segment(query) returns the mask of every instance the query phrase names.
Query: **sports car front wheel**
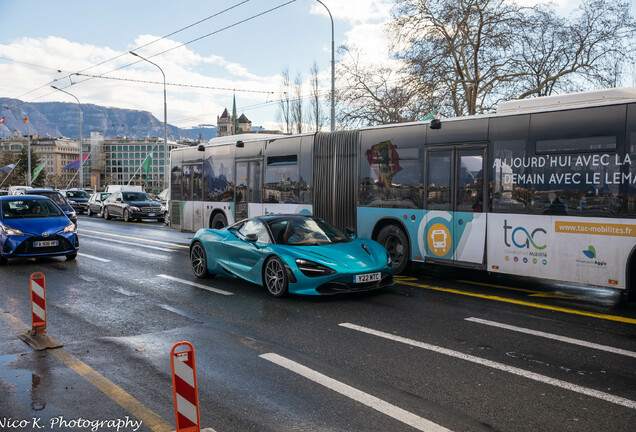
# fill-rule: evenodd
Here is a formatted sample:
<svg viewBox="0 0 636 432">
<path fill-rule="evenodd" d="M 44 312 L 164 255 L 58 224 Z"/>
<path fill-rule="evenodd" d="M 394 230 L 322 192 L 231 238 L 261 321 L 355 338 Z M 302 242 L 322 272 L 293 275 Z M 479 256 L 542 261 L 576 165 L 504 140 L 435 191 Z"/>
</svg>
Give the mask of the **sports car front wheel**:
<svg viewBox="0 0 636 432">
<path fill-rule="evenodd" d="M 263 277 L 264 281 L 263 282 L 269 293 L 275 297 L 282 297 L 287 293 L 288 287 L 288 281 L 283 262 L 278 257 L 272 256 L 265 264 Z"/>
<path fill-rule="evenodd" d="M 192 266 L 193 272 L 197 278 L 205 278 L 210 276 L 207 266 L 207 256 L 205 250 L 201 242 L 195 242 L 192 246 L 190 253 L 191 264 Z"/>
</svg>

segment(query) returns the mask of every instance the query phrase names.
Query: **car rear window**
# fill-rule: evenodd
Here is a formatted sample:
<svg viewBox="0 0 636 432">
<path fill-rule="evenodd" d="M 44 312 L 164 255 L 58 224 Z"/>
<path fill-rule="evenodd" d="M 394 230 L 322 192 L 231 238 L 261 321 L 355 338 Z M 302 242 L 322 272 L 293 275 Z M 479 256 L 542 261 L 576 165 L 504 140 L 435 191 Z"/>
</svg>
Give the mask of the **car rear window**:
<svg viewBox="0 0 636 432">
<path fill-rule="evenodd" d="M 152 200 L 149 195 L 148 195 L 144 193 L 123 193 L 123 197 L 124 201 L 150 201 Z"/>
</svg>

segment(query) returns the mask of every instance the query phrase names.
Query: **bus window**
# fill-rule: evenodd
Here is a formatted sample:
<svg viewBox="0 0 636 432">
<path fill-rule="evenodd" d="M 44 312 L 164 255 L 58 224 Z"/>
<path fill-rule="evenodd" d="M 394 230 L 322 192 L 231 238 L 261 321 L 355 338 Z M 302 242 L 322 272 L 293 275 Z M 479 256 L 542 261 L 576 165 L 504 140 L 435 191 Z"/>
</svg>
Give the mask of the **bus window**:
<svg viewBox="0 0 636 432">
<path fill-rule="evenodd" d="M 458 156 L 456 209 L 457 211 L 480 212 L 484 211 L 483 188 L 483 150 L 458 150 Z"/>
<path fill-rule="evenodd" d="M 198 164 L 196 165 L 192 165 L 192 201 L 201 201 L 202 199 L 203 188 L 202 175 L 202 165 Z"/>
<path fill-rule="evenodd" d="M 269 203 L 299 203 L 299 167 L 297 161 L 297 155 L 286 155 L 282 156 L 271 156 L 267 157 L 265 172 L 265 180 L 263 186 L 264 202 Z"/>
<path fill-rule="evenodd" d="M 361 143 L 359 201 L 362 206 L 410 208 L 422 208 L 423 202 L 423 179 L 420 144 L 423 140 L 423 131 L 416 128 L 399 128 L 395 127 L 384 131 L 372 130 L 363 132 Z"/>
<path fill-rule="evenodd" d="M 206 158 L 203 163 L 204 187 L 204 192 L 205 200 L 215 202 L 227 202 L 233 200 L 234 195 L 232 179 L 233 180 L 234 158 L 231 152 L 232 146 L 224 146 L 206 150 Z"/>
<path fill-rule="evenodd" d="M 452 159 L 452 150 L 445 150 L 443 151 L 429 151 L 428 155 L 427 170 L 427 208 L 430 210 L 451 210 L 451 179 L 452 167 L 451 163 Z"/>
</svg>

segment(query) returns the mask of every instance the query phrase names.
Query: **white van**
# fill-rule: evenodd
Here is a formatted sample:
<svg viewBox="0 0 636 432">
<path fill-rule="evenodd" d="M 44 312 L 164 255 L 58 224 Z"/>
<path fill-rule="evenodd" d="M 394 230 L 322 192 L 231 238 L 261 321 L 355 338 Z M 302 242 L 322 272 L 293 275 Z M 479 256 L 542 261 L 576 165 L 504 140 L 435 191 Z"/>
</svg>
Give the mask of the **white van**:
<svg viewBox="0 0 636 432">
<path fill-rule="evenodd" d="M 10 186 L 9 189 L 9 195 L 25 195 L 29 189 L 34 189 L 30 186 Z"/>
<path fill-rule="evenodd" d="M 112 193 L 122 191 L 132 191 L 143 192 L 142 186 L 138 185 L 108 185 L 106 189 L 106 192 Z"/>
</svg>

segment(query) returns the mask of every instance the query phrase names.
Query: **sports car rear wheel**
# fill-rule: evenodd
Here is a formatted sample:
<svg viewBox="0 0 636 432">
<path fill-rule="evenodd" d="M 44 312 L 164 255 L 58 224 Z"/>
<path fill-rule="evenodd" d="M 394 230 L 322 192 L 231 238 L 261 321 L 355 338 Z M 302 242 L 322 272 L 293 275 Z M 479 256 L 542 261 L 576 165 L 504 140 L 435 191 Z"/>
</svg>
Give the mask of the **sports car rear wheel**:
<svg viewBox="0 0 636 432">
<path fill-rule="evenodd" d="M 193 272 L 197 278 L 205 278 L 210 276 L 207 266 L 207 257 L 204 246 L 199 242 L 195 242 L 192 247 L 190 252 L 190 256 Z"/>
<path fill-rule="evenodd" d="M 283 262 L 276 256 L 272 257 L 265 263 L 263 279 L 264 284 L 270 294 L 276 297 L 282 297 L 288 292 L 288 281 Z"/>
</svg>

